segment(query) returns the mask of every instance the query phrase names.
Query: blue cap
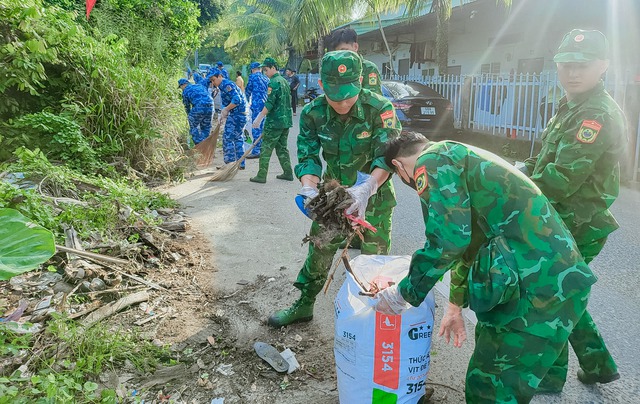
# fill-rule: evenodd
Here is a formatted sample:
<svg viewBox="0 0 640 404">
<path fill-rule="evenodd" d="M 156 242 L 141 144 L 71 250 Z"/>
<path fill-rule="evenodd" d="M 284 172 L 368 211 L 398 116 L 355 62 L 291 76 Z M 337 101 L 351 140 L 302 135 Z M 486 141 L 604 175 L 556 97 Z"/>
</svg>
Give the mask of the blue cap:
<svg viewBox="0 0 640 404">
<path fill-rule="evenodd" d="M 208 81 L 213 76 L 217 76 L 222 75 L 222 74 L 221 70 L 216 68 L 211 68 L 206 78 Z"/>
<path fill-rule="evenodd" d="M 178 83 L 178 87 L 179 87 L 185 84 L 189 84 L 189 82 L 186 78 L 182 78 L 180 79 L 179 79 Z"/>
<path fill-rule="evenodd" d="M 223 62 L 221 61 L 219 61 L 215 64 L 218 66 L 224 66 Z"/>
<path fill-rule="evenodd" d="M 261 64 L 259 63 L 261 62 L 252 62 L 250 65 L 250 69 L 252 69 L 259 68 Z"/>
</svg>

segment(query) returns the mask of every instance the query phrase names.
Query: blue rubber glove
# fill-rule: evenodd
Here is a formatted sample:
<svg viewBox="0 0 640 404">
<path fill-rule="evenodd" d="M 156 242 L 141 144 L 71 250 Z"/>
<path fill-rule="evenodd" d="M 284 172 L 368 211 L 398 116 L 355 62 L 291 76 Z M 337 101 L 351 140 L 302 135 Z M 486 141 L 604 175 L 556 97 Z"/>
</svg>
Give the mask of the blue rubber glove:
<svg viewBox="0 0 640 404">
<path fill-rule="evenodd" d="M 359 218 L 364 219 L 369 198 L 377 192 L 378 187 L 377 180 L 370 175 L 359 172 L 358 171 L 356 184 L 346 190 L 354 200 L 354 203 L 346 210 L 346 214 L 354 214 Z"/>
<path fill-rule="evenodd" d="M 303 186 L 298 193 L 295 198 L 296 204 L 300 210 L 305 216 L 310 217 L 308 212 L 306 208 L 306 204 L 312 199 L 318 195 L 318 191 L 316 188 L 309 186 Z"/>
</svg>

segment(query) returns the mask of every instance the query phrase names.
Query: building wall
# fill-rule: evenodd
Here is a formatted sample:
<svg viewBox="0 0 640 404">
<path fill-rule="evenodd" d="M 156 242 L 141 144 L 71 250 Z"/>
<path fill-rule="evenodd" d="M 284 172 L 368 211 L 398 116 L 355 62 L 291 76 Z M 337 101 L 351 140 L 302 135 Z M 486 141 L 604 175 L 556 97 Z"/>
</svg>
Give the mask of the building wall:
<svg viewBox="0 0 640 404">
<path fill-rule="evenodd" d="M 555 67 L 552 58 L 564 34 L 573 28 L 598 29 L 604 32 L 612 44 L 611 71 L 633 70 L 638 73 L 640 40 L 640 0 L 620 0 L 613 2 L 606 0 L 588 0 L 538 1 L 514 0 L 511 9 L 507 10 L 493 0 L 480 0 L 454 10 L 450 26 L 449 49 L 449 66 L 460 66 L 460 74 L 494 73 L 498 74 L 554 71 Z M 388 36 L 394 55 L 394 67 L 397 73 L 401 60 L 409 58 L 410 43 L 394 43 L 401 38 L 405 42 L 406 34 L 413 35 L 415 41 L 435 40 L 435 18 L 428 16 L 405 28 L 403 33 Z M 365 57 L 374 62 L 382 69 L 382 64 L 388 61 L 386 51 L 372 51 L 372 42 L 379 42 L 376 32 L 360 37 L 360 46 Z M 436 69 L 435 61 L 413 65 L 409 70 L 409 75 L 419 76 L 429 69 Z"/>
</svg>

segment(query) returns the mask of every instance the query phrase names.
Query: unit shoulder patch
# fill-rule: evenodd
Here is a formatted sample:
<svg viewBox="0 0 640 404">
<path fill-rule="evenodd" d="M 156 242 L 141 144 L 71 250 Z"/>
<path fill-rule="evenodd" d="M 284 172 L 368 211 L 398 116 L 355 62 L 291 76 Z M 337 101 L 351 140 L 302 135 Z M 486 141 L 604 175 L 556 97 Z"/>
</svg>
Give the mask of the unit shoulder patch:
<svg viewBox="0 0 640 404">
<path fill-rule="evenodd" d="M 378 75 L 374 72 L 375 73 L 370 73 L 368 76 L 368 84 L 374 86 L 372 85 L 377 85 L 378 81 Z"/>
<path fill-rule="evenodd" d="M 383 124 L 383 128 L 393 128 L 395 125 L 396 118 L 393 110 L 388 110 L 379 115 L 381 119 Z"/>
<path fill-rule="evenodd" d="M 584 120 L 581 125 L 576 135 L 576 139 L 580 142 L 586 144 L 590 144 L 594 143 L 602 127 L 602 124 L 595 120 Z"/>
<path fill-rule="evenodd" d="M 270 85 L 267 90 L 267 94 L 270 95 L 272 91 L 272 87 Z"/>
<path fill-rule="evenodd" d="M 428 183 L 427 175 L 425 166 L 420 166 L 414 173 L 414 180 L 416 184 L 416 188 L 418 195 L 420 195 L 427 189 Z"/>
</svg>

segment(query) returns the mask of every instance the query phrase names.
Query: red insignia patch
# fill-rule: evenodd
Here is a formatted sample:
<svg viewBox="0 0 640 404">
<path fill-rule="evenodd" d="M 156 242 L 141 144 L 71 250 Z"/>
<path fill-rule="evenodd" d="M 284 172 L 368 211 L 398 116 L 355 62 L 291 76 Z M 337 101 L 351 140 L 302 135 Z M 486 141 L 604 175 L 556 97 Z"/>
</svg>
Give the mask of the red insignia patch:
<svg viewBox="0 0 640 404">
<path fill-rule="evenodd" d="M 342 64 L 338 66 L 338 69 L 337 69 L 339 73 L 345 73 L 347 71 L 347 67 L 343 64 Z"/>
<path fill-rule="evenodd" d="M 576 42 L 582 42 L 584 39 L 585 38 L 583 34 L 580 34 L 578 35 L 574 38 L 575 43 Z"/>
<path fill-rule="evenodd" d="M 576 135 L 576 139 L 581 143 L 590 144 L 594 143 L 602 127 L 602 125 L 598 121 L 592 120 L 584 120 L 581 125 Z"/>
<path fill-rule="evenodd" d="M 416 184 L 416 188 L 418 195 L 420 195 L 427 189 L 428 181 L 427 177 L 426 168 L 425 166 L 420 166 L 414 173 L 414 180 Z"/>
</svg>

